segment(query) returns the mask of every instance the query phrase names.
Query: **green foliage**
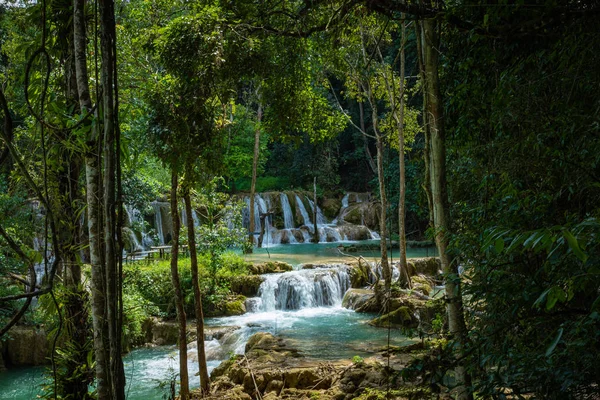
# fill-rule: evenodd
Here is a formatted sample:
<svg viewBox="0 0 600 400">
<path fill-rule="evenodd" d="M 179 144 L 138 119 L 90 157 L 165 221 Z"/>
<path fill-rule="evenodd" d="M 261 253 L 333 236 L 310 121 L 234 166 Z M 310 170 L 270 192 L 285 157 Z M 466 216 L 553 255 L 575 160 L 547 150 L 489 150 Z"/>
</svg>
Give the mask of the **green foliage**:
<svg viewBox="0 0 600 400">
<path fill-rule="evenodd" d="M 256 184 L 256 192 L 277 191 L 282 191 L 286 190 L 290 188 L 290 181 L 287 177 L 264 176 L 262 177 L 257 177 Z M 234 186 L 237 191 L 246 192 L 250 191 L 251 185 L 251 179 L 240 179 L 234 182 Z"/>
<path fill-rule="evenodd" d="M 224 175 L 234 180 L 239 180 L 245 178 L 251 178 L 252 172 L 255 130 L 261 128 L 257 126 L 256 117 L 250 109 L 241 105 L 233 107 L 235 111 L 232 116 L 233 122 L 229 124 L 226 130 L 229 138 L 229 143 L 223 160 L 224 164 Z M 269 154 L 267 147 L 268 137 L 265 133 L 261 133 L 260 143 L 259 158 L 257 173 L 259 175 L 263 173 L 265 164 Z"/>
<path fill-rule="evenodd" d="M 362 364 L 364 363 L 364 359 L 361 357 L 357 355 L 356 355 L 352 357 L 352 362 L 355 364 Z"/>
<path fill-rule="evenodd" d="M 444 73 L 445 89 L 453 95 L 446 101 L 446 116 L 449 135 L 449 180 L 456 235 L 453 240 L 453 253 L 459 256 L 469 283 L 465 289 L 472 347 L 469 364 L 476 378 L 477 389 L 483 395 L 496 396 L 506 387 L 518 395 L 530 394 L 540 398 L 584 398 L 591 395 L 600 375 L 600 322 L 597 309 L 600 250 L 598 246 L 600 190 L 597 173 L 600 147 L 598 120 L 597 91 L 591 88 L 600 80 L 599 55 L 589 49 L 598 45 L 598 37 L 590 33 L 596 19 L 583 15 L 569 17 L 546 26 L 544 33 L 530 23 L 538 18 L 528 10 L 512 7 L 484 7 L 454 9 L 488 32 L 504 32 L 494 38 L 475 29 L 465 33 L 453 28 L 447 31 Z M 518 36 L 505 33 L 505 20 L 523 28 Z M 582 69 L 582 62 L 593 67 Z"/>
<path fill-rule="evenodd" d="M 126 312 L 125 326 L 126 334 L 126 344 L 135 345 L 143 338 L 141 328 L 143 321 L 150 316 L 173 318 L 176 314 L 173 287 L 170 280 L 170 264 L 167 260 L 150 263 L 138 262 L 124 264 L 124 308 Z M 198 259 L 199 267 L 199 279 L 203 303 L 204 311 L 216 310 L 231 294 L 230 288 L 232 279 L 237 276 L 242 276 L 248 273 L 246 263 L 241 256 L 231 252 L 224 252 L 219 256 L 216 274 L 209 255 L 201 254 Z M 193 291 L 189 258 L 179 258 L 178 266 L 186 313 L 194 313 Z"/>
</svg>

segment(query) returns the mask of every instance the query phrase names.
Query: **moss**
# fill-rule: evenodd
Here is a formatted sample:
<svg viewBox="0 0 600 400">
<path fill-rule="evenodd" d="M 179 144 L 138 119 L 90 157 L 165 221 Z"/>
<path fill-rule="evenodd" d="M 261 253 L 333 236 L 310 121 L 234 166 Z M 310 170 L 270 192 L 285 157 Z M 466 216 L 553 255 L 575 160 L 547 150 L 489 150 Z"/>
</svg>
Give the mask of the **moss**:
<svg viewBox="0 0 600 400">
<path fill-rule="evenodd" d="M 289 271 L 293 270 L 293 267 L 289 264 L 284 262 L 276 261 L 270 261 L 262 263 L 257 263 L 252 265 L 248 268 L 250 273 L 256 275 L 270 273 L 277 273 Z"/>
<path fill-rule="evenodd" d="M 243 295 L 247 297 L 253 297 L 257 296 L 260 286 L 265 279 L 258 275 L 242 275 L 240 276 L 235 276 L 231 278 L 230 287 L 231 291 L 235 293 Z"/>
<path fill-rule="evenodd" d="M 360 212 L 360 208 L 358 206 L 354 206 L 348 211 L 344 217 L 344 220 L 349 223 L 355 224 L 356 225 L 360 225 L 362 222 L 362 216 Z"/>
<path fill-rule="evenodd" d="M 380 327 L 388 327 L 388 325 L 394 328 L 413 328 L 417 326 L 418 322 L 414 316 L 413 316 L 411 308 L 406 306 L 402 306 L 391 312 L 380 317 L 374 319 L 369 322 L 370 325 Z"/>
<path fill-rule="evenodd" d="M 329 219 L 334 219 L 338 214 L 341 208 L 341 201 L 337 199 L 333 199 L 329 198 L 330 199 L 324 199 L 321 204 L 322 210 L 325 216 Z"/>
<path fill-rule="evenodd" d="M 413 285 L 413 289 L 422 293 L 425 295 L 429 295 L 432 291 L 431 282 L 425 276 L 421 275 L 415 275 L 411 277 L 411 280 Z"/>
<path fill-rule="evenodd" d="M 242 297 L 235 300 L 225 302 L 224 313 L 227 316 L 240 315 L 245 313 L 246 312 L 245 305 L 245 297 L 241 296 Z"/>
</svg>

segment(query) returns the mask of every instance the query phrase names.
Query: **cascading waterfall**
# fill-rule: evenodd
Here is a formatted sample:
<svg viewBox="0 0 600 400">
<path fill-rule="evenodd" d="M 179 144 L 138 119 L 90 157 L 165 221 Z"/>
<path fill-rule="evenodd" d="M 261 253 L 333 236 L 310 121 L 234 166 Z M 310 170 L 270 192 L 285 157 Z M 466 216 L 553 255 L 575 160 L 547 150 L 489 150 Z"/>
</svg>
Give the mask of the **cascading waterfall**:
<svg viewBox="0 0 600 400">
<path fill-rule="evenodd" d="M 161 206 L 159 202 L 152 202 L 151 204 L 154 210 L 155 224 L 155 228 L 157 233 L 158 239 L 160 245 L 164 245 L 165 243 L 163 228 L 162 216 L 161 213 Z"/>
<path fill-rule="evenodd" d="M 304 225 L 309 226 L 311 223 L 311 218 L 310 218 L 302 200 L 301 199 L 298 195 L 295 195 L 296 201 L 296 203 L 301 214 L 304 222 Z"/>
<path fill-rule="evenodd" d="M 284 219 L 284 225 L 285 229 L 290 229 L 295 228 L 293 216 L 290 204 L 288 198 L 288 197 L 285 193 L 281 193 L 280 196 Z"/>
<path fill-rule="evenodd" d="M 334 268 L 292 271 L 281 274 L 271 274 L 265 276 L 265 280 L 261 285 L 259 290 L 260 300 L 255 302 L 254 309 L 266 312 L 281 310 L 285 311 L 316 307 L 339 306 L 345 293 L 350 286 L 350 279 L 345 265 L 339 265 Z"/>
<path fill-rule="evenodd" d="M 317 206 L 317 225 L 324 225 L 328 223 L 322 211 L 318 205 Z M 314 215 L 315 206 L 314 202 L 312 200 L 308 199 L 310 207 L 311 207 L 311 211 Z"/>
<path fill-rule="evenodd" d="M 254 212 L 256 224 L 254 231 L 261 232 L 260 214 L 275 211 L 276 215 L 265 218 L 263 244 L 264 248 L 273 245 L 283 244 L 306 243 L 311 242 L 315 234 L 313 221 L 311 216 L 315 209 L 314 201 L 299 193 L 290 193 L 269 192 L 255 194 L 255 201 Z M 369 229 L 364 224 L 363 214 L 365 211 L 362 206 L 357 210 L 360 214 L 363 221 L 361 225 L 355 225 L 344 220 L 346 214 L 351 211 L 354 204 L 367 201 L 370 195 L 359 193 L 347 193 L 342 199 L 342 205 L 335 220 L 329 223 L 322 209 L 316 204 L 317 222 L 320 242 L 336 242 L 352 240 L 378 239 L 379 235 Z M 244 200 L 248 207 L 243 211 L 245 227 L 249 228 L 249 206 L 250 200 L 247 195 Z M 294 195 L 295 207 L 291 207 L 290 195 Z M 306 203 L 312 212 L 307 211 Z M 255 243 L 258 239 L 258 234 L 255 235 Z M 299 220 L 299 226 L 294 225 Z M 279 230 L 275 225 L 275 220 Z"/>
</svg>

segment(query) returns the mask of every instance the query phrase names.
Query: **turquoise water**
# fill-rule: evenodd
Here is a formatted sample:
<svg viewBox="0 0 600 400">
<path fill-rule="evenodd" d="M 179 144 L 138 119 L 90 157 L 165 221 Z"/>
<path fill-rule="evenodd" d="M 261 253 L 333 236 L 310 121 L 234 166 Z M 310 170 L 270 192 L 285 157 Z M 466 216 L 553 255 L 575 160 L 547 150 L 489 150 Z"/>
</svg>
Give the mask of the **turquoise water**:
<svg viewBox="0 0 600 400">
<path fill-rule="evenodd" d="M 207 325 L 222 325 L 241 327 L 220 339 L 206 342 L 209 371 L 233 353 L 243 354 L 246 341 L 253 334 L 260 331 L 270 332 L 286 339 L 307 358 L 326 360 L 350 359 L 354 356 L 369 357 L 388 344 L 388 330 L 371 327 L 365 323 L 375 315 L 359 314 L 340 307 L 341 296 L 332 307 L 314 307 L 291 311 L 275 310 L 251 313 L 240 316 L 207 319 Z M 128 400 L 158 400 L 168 393 L 170 381 L 178 369 L 178 354 L 175 346 L 136 349 L 124 357 L 127 382 L 126 392 Z M 254 254 L 244 256 L 247 260 L 264 261 L 269 259 L 283 261 L 296 265 L 303 263 L 324 263 L 328 261 L 351 261 L 360 254 L 370 261 L 376 261 L 379 256 L 379 251 L 362 251 L 349 257 L 341 255 L 337 249 L 338 243 L 304 244 L 283 245 L 255 250 Z M 0 374 L 0 400 L 33 400 L 40 394 L 45 367 L 14 368 Z M 188 350 L 188 365 L 191 387 L 199 387 L 199 378 L 195 375 L 198 370 L 194 348 Z M 389 341 L 391 345 L 404 345 L 412 341 L 393 330 Z M 431 248 L 409 249 L 408 257 L 433 256 Z M 287 274 L 302 274 L 301 270 Z M 395 251 L 391 258 L 398 258 Z"/>
<path fill-rule="evenodd" d="M 175 376 L 179 364 L 176 346 L 162 346 L 151 348 L 143 348 L 135 350 L 124 357 L 124 364 L 127 383 L 126 392 L 128 400 L 155 400 L 163 399 L 163 394 L 167 394 L 169 389 L 169 381 Z M 0 400 L 31 400 L 42 394 L 42 385 L 45 379 L 44 374 L 50 367 L 23 367 L 6 370 L 0 374 Z M 194 375 L 198 372 L 198 364 L 190 360 L 188 367 L 190 375 L 190 384 L 194 387 L 199 387 L 199 377 Z M 212 360 L 209 364 L 210 371 L 220 363 Z"/>
<path fill-rule="evenodd" d="M 308 358 L 323 360 L 350 359 L 354 356 L 368 357 L 387 345 L 387 330 L 373 328 L 365 323 L 374 315 L 360 314 L 338 307 L 312 308 L 295 311 L 278 311 L 247 314 L 242 316 L 207 319 L 207 325 L 233 325 L 242 327 L 217 343 L 213 340 L 207 343 L 208 362 L 210 371 L 232 353 L 243 353 L 247 338 L 254 333 L 261 331 L 271 332 L 289 340 L 291 346 L 298 349 Z M 175 346 L 135 349 L 124 358 L 127 382 L 127 399 L 132 400 L 160 400 L 169 390 L 168 383 L 178 369 L 178 355 Z M 34 400 L 41 392 L 41 386 L 45 367 L 28 367 L 9 370 L 0 374 L 0 400 Z M 188 365 L 191 387 L 199 387 L 199 378 L 195 375 L 198 368 L 191 349 Z M 391 331 L 390 345 L 408 344 L 411 340 L 404 337 L 396 331 Z"/>
<path fill-rule="evenodd" d="M 253 253 L 243 256 L 248 261 L 254 261 L 261 262 L 272 260 L 283 261 L 295 265 L 306 263 L 321 263 L 339 261 L 351 261 L 360 255 L 369 261 L 377 261 L 381 253 L 377 250 L 362 250 L 356 253 L 350 253 L 342 254 L 338 249 L 340 242 L 315 244 L 309 243 L 278 245 L 261 248 L 255 248 Z M 437 254 L 435 248 L 409 248 L 406 253 L 409 258 L 432 256 Z M 398 258 L 398 250 L 388 252 L 388 256 L 393 260 Z M 356 243 L 370 243 L 379 244 L 378 240 L 355 242 Z M 353 242 L 344 242 L 344 244 L 350 244 Z"/>
<path fill-rule="evenodd" d="M 366 323 L 376 315 L 370 314 L 358 314 L 353 311 L 339 307 L 320 307 L 303 309 L 296 311 L 275 311 L 243 314 L 242 316 L 207 319 L 208 324 L 241 326 L 240 330 L 233 332 L 227 346 L 236 353 L 243 353 L 245 344 L 248 337 L 257 332 L 270 332 L 289 341 L 291 346 L 299 350 L 307 358 L 323 360 L 333 360 L 350 359 L 356 355 L 363 357 L 373 356 L 378 350 L 386 347 L 388 342 L 388 333 L 386 329 L 377 329 Z M 397 331 L 392 331 L 390 337 L 390 345 L 408 345 L 413 340 L 403 336 Z"/>
</svg>

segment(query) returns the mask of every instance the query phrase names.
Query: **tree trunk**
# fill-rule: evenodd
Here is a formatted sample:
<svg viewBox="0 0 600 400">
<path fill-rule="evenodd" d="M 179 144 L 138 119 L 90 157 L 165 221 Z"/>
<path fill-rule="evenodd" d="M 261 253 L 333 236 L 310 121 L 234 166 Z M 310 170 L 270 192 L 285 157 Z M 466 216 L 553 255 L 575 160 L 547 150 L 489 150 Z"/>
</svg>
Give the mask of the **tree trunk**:
<svg viewBox="0 0 600 400">
<path fill-rule="evenodd" d="M 387 248 L 388 233 L 387 232 L 387 200 L 383 162 L 383 137 L 378 132 L 376 137 L 377 153 L 377 165 L 379 186 L 381 207 L 380 222 L 380 238 L 381 264 L 386 292 L 386 300 L 384 306 L 384 312 L 388 312 L 389 300 L 388 296 L 391 289 L 392 274 L 388 259 Z"/>
<path fill-rule="evenodd" d="M 104 152 L 104 234 L 106 273 L 106 299 L 110 356 L 110 369 L 112 389 L 112 395 L 115 400 L 125 400 L 125 380 L 121 356 L 120 339 L 122 329 L 119 323 L 121 319 L 119 314 L 120 282 L 117 257 L 122 257 L 117 251 L 118 247 L 116 241 L 117 236 L 116 205 L 116 159 L 119 155 L 115 143 L 114 84 L 114 45 L 115 37 L 114 0 L 101 0 L 99 4 L 100 14 L 102 63 L 101 68 L 101 76 L 103 95 Z"/>
<path fill-rule="evenodd" d="M 210 381 L 208 371 L 204 343 L 204 328 L 202 300 L 199 284 L 198 269 L 197 252 L 195 238 L 193 214 L 189 190 L 187 190 L 184 196 L 186 211 L 188 234 L 188 246 L 190 254 L 192 281 L 194 295 L 194 299 L 197 335 L 197 346 L 201 388 L 203 393 L 208 394 L 210 390 Z"/>
<path fill-rule="evenodd" d="M 313 211 L 314 235 L 313 240 L 314 243 L 319 243 L 320 241 L 320 234 L 318 228 L 317 217 L 318 211 L 317 206 L 318 208 L 317 201 L 317 188 L 316 184 L 318 178 L 314 177 L 313 188 L 313 200 L 314 204 Z"/>
<path fill-rule="evenodd" d="M 423 152 L 424 168 L 424 182 L 422 186 L 426 194 L 428 204 L 429 216 L 429 223 L 430 227 L 433 227 L 433 203 L 430 184 L 431 180 L 430 172 L 431 168 L 430 145 L 430 133 L 428 120 L 427 93 L 427 83 L 424 65 L 424 57 L 423 48 L 424 36 L 422 22 L 417 20 L 415 21 L 417 56 L 420 77 L 422 82 L 423 98 L 423 106 L 422 113 L 424 137 L 424 148 Z"/>
<path fill-rule="evenodd" d="M 447 252 L 449 224 L 449 208 L 446 183 L 446 163 L 445 134 L 443 126 L 441 96 L 439 85 L 438 66 L 439 31 L 435 20 L 428 19 L 423 22 L 425 36 L 424 51 L 424 62 L 427 86 L 426 90 L 428 111 L 428 119 L 431 135 L 431 159 L 432 163 L 431 184 L 435 238 L 445 278 L 447 308 L 450 334 L 456 342 L 455 353 L 457 364 L 455 371 L 456 384 L 459 388 L 457 399 L 472 399 L 470 377 L 461 361 L 463 356 L 466 336 L 466 328 L 463 311 L 460 284 L 456 263 L 452 262 Z"/>
<path fill-rule="evenodd" d="M 405 154 L 405 130 L 404 119 L 405 103 L 404 99 L 405 85 L 405 69 L 406 65 L 405 56 L 406 30 L 406 24 L 403 20 L 401 30 L 402 40 L 400 52 L 399 102 L 398 119 L 399 163 L 399 200 L 398 204 L 399 254 L 399 262 L 400 274 L 406 279 L 405 286 L 412 287 L 408 269 L 406 243 L 406 177 Z"/>
<path fill-rule="evenodd" d="M 377 169 L 375 161 L 374 161 L 370 151 L 368 141 L 368 137 L 364 134 L 366 131 L 364 116 L 364 106 L 363 102 L 358 101 L 359 111 L 359 120 L 360 128 L 362 133 L 363 143 L 364 149 L 368 164 L 370 168 L 373 173 L 377 173 Z"/>
<path fill-rule="evenodd" d="M 171 181 L 171 213 L 173 224 L 173 234 L 171 246 L 171 276 L 174 289 L 177 314 L 177 318 L 179 323 L 179 334 L 178 341 L 180 364 L 180 400 L 187 400 L 189 397 L 189 382 L 187 366 L 187 352 L 186 329 L 186 316 L 184 308 L 184 300 L 181 288 L 178 270 L 179 234 L 180 228 L 180 219 L 178 213 L 177 191 L 178 187 L 178 174 L 173 166 Z"/>
<path fill-rule="evenodd" d="M 102 210 L 99 199 L 102 195 L 100 187 L 99 161 L 97 150 L 98 138 L 96 128 L 90 126 L 87 138 L 87 150 L 85 156 L 86 185 L 87 216 L 91 270 L 91 308 L 92 314 L 97 395 L 99 400 L 110 399 L 110 382 L 108 378 L 107 363 L 108 356 L 106 351 L 107 347 L 105 340 L 108 332 L 107 327 L 105 301 L 105 281 L 104 264 L 100 254 L 102 239 L 101 225 L 99 221 L 102 217 Z M 74 12 L 73 24 L 74 28 L 74 46 L 76 78 L 81 114 L 90 112 L 92 108 L 87 67 L 85 18 L 84 7 L 84 0 L 74 0 L 73 4 Z"/>
<path fill-rule="evenodd" d="M 262 105 L 259 98 L 257 114 L 257 124 L 255 130 L 252 175 L 250 197 L 250 215 L 249 238 L 250 246 L 248 252 L 251 253 L 254 246 L 254 234 L 256 227 L 255 215 L 254 211 L 255 203 L 255 194 L 257 174 L 260 145 L 260 126 L 262 118 Z M 262 241 L 259 241 L 259 248 L 262 244 Z"/>
</svg>

